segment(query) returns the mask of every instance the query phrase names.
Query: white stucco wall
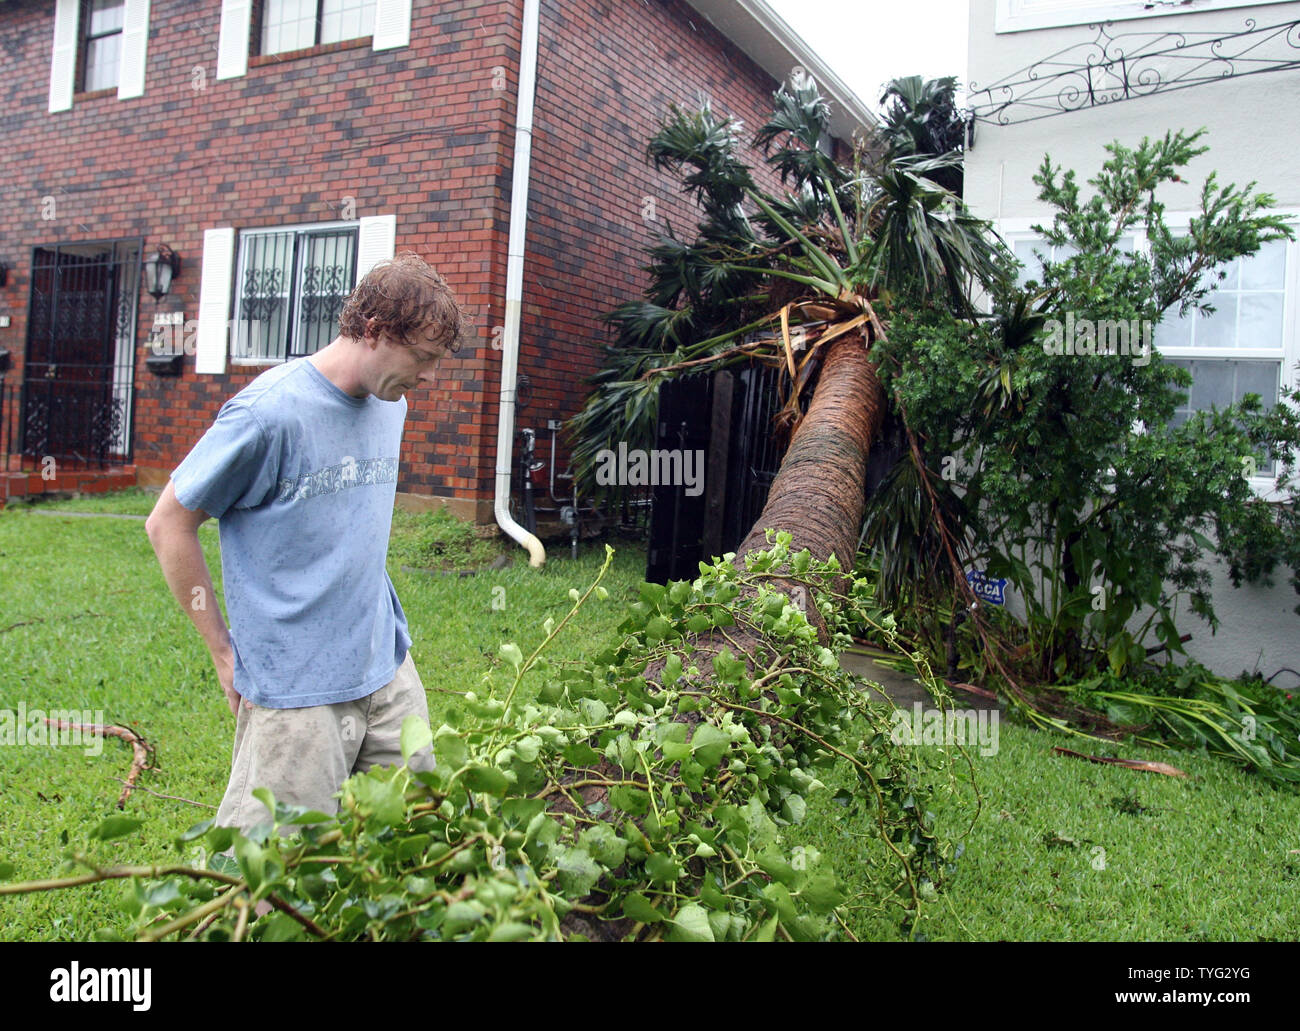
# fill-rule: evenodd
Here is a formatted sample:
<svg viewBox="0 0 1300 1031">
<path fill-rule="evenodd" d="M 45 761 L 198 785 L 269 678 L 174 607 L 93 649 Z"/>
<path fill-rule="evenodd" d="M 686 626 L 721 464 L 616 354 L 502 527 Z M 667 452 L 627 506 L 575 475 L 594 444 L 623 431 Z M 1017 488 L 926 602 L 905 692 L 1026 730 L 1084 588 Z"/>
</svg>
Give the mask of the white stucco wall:
<svg viewBox="0 0 1300 1031">
<path fill-rule="evenodd" d="M 1106 156 L 1103 146 L 1114 139 L 1133 147 L 1145 136 L 1162 136 L 1166 130 L 1206 128 L 1209 151 L 1189 166 L 1185 184 L 1173 184 L 1160 195 L 1170 214 L 1196 210 L 1201 185 L 1209 171 L 1217 171 L 1220 183 L 1256 181 L 1257 188 L 1275 195 L 1278 210 L 1300 211 L 1300 68 L 1227 80 L 1011 125 L 977 124 L 973 148 L 966 158 L 966 199 L 978 215 L 1016 227 L 1049 214 L 1031 179 L 1046 152 L 1056 164 L 1075 169 L 1082 182 L 1097 172 Z M 1275 588 L 1234 588 L 1217 563 L 1214 572 L 1214 605 L 1222 623 L 1217 635 L 1191 614 L 1179 620 L 1183 631 L 1195 634 L 1187 651 L 1211 668 L 1228 676 L 1256 668 L 1268 676 L 1284 665 L 1300 670 L 1300 617 L 1291 610 L 1300 598 L 1287 584 L 1284 570 Z M 1097 28 L 1082 24 L 1004 32 L 995 31 L 999 0 L 970 0 L 969 69 L 973 102 L 985 100 L 977 92 L 1075 43 L 1097 39 Z M 1259 28 L 1300 18 L 1300 3 L 1272 3 L 1114 21 L 1106 28 L 1110 34 L 1175 32 L 1227 34 L 1243 30 L 1250 18 Z M 1283 386 L 1296 383 L 1297 309 L 1300 304 L 1300 252 L 1293 246 L 1288 273 L 1288 350 Z M 1290 60 L 1300 60 L 1300 50 L 1279 39 L 1251 56 L 1276 53 Z M 1298 678 L 1285 674 L 1274 682 L 1293 687 Z M 1300 46 L 1300 30 L 1290 40 Z M 1162 75 L 1173 67 L 1167 60 Z"/>
<path fill-rule="evenodd" d="M 1172 129 L 1209 129 L 1204 141 L 1212 149 L 1189 167 L 1189 182 L 1161 196 L 1171 210 L 1195 206 L 1199 184 L 1212 169 L 1223 179 L 1240 183 L 1253 180 L 1277 198 L 1280 207 L 1300 207 L 1300 69 L 1242 77 L 1007 126 L 978 124 L 974 147 L 966 161 L 967 200 L 985 217 L 1037 216 L 1046 212 L 1031 178 L 1046 153 L 1063 166 L 1093 173 L 1105 159 L 1104 144 L 1116 139 L 1128 145 Z M 1092 40 L 1098 33 L 1086 25 L 1003 33 L 994 33 L 997 0 L 971 0 L 969 75 L 973 91 L 988 86 L 1074 43 Z M 1138 32 L 1237 32 L 1250 17 L 1261 27 L 1300 18 L 1300 3 L 1292 2 L 1114 22 L 1107 29 L 1114 34 Z M 1297 61 L 1300 51 L 1276 41 L 1268 51 Z"/>
</svg>

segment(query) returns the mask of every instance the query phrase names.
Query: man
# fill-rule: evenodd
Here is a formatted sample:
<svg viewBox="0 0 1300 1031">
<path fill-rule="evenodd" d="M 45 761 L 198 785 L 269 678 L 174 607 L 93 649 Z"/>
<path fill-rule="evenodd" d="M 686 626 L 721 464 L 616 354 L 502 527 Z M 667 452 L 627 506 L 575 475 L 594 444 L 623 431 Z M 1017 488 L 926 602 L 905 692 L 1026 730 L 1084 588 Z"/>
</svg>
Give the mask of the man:
<svg viewBox="0 0 1300 1031">
<path fill-rule="evenodd" d="M 168 584 L 208 645 L 222 690 L 237 721 L 231 776 L 215 822 L 247 831 L 270 816 L 250 792 L 266 786 L 279 801 L 333 813 L 340 783 L 355 771 L 402 761 L 399 732 L 407 714 L 429 719 L 423 687 L 411 658 L 407 620 L 385 568 L 407 391 L 433 382 L 439 357 L 458 348 L 468 326 L 444 279 L 413 253 L 379 264 L 361 280 L 341 311 L 339 336 L 316 354 L 269 369 L 223 405 L 216 420 L 171 477 L 145 526 Z M 213 516 L 218 519 L 229 630 L 216 603 L 196 528 Z M 428 748 L 411 759 L 412 769 L 428 769 L 434 764 Z"/>
</svg>

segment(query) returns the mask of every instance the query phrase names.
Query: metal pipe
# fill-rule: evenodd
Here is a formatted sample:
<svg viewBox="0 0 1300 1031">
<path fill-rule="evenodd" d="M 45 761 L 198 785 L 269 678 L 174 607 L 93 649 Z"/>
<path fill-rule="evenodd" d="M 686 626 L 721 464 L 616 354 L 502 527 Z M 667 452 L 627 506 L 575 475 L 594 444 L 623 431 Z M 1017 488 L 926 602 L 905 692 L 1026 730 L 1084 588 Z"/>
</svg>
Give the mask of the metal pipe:
<svg viewBox="0 0 1300 1031">
<path fill-rule="evenodd" d="M 498 430 L 494 511 L 497 522 L 508 535 L 528 550 L 530 566 L 539 567 L 546 561 L 546 552 L 540 540 L 511 517 L 508 510 L 510 488 L 522 299 L 522 279 L 527 222 L 527 208 L 533 113 L 535 96 L 540 8 L 540 0 L 524 0 L 511 202 Z"/>
</svg>

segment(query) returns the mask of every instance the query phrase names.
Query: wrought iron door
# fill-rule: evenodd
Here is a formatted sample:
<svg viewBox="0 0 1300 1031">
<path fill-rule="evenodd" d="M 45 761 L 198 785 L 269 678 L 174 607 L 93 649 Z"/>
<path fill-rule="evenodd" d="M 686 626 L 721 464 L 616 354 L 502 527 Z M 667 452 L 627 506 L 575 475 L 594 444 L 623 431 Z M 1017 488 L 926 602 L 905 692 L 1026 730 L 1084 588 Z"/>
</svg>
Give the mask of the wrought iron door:
<svg viewBox="0 0 1300 1031">
<path fill-rule="evenodd" d="M 23 392 L 22 449 L 25 455 L 100 464 L 129 459 L 140 241 L 118 241 L 106 243 L 58 245 L 34 248 Z"/>
</svg>

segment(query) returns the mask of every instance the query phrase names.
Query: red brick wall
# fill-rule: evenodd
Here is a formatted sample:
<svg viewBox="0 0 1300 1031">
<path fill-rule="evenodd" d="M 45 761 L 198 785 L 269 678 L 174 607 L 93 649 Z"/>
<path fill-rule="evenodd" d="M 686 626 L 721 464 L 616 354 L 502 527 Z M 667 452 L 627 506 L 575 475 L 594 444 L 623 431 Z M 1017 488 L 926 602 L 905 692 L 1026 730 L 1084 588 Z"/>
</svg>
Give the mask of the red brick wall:
<svg viewBox="0 0 1300 1031">
<path fill-rule="evenodd" d="M 4 260 L 16 266 L 0 296 L 0 310 L 14 320 L 0 338 L 22 368 L 32 246 L 133 236 L 169 243 L 183 257 L 183 270 L 163 308 L 197 318 L 203 231 L 216 226 L 247 228 L 338 220 L 344 197 L 354 197 L 357 216 L 396 213 L 398 249 L 415 250 L 440 269 L 485 327 L 489 305 L 504 292 L 509 149 L 502 122 L 512 124 L 519 28 L 513 3 L 416 2 L 410 47 L 375 53 L 368 40 L 328 47 L 289 60 L 254 58 L 244 78 L 215 80 L 220 4 L 217 0 L 153 0 L 144 97 L 119 102 L 115 93 L 77 96 L 70 112 L 47 113 L 54 4 L 47 1 L 0 5 L 0 82 L 4 83 L 3 128 L 8 172 L 0 200 Z M 448 385 L 414 396 L 402 460 L 402 490 L 441 493 L 473 492 L 489 479 L 492 433 L 481 405 L 487 346 L 447 363 Z M 188 356 L 182 378 L 157 378 L 144 367 L 155 301 L 141 292 L 137 333 L 134 456 L 136 466 L 170 471 L 200 436 L 224 400 L 247 384 L 262 368 L 231 368 L 227 375 L 197 375 Z M 40 199 L 55 196 L 57 219 L 41 219 Z M 507 89 L 493 89 L 493 68 L 508 68 Z"/>
<path fill-rule="evenodd" d="M 221 225 L 239 229 L 335 220 L 344 197 L 355 197 L 356 215 L 397 214 L 397 250 L 415 250 L 440 269 L 474 313 L 481 346 L 445 363 L 447 385 L 412 395 L 399 490 L 485 500 L 492 497 L 500 353 L 488 345 L 502 321 L 521 1 L 415 0 L 410 47 L 375 53 L 367 40 L 284 57 L 254 58 L 245 77 L 215 79 L 219 0 L 153 0 L 144 97 L 119 101 L 114 93 L 76 96 L 71 111 L 47 113 L 54 5 L 47 0 L 10 0 L 0 6 L 0 128 L 7 154 L 0 192 L 1 259 L 13 265 L 0 307 L 13 321 L 0 335 L 21 377 L 32 246 L 129 237 L 170 244 L 185 264 L 163 308 L 197 318 L 203 231 Z M 544 430 L 546 418 L 567 418 L 579 409 L 606 333 L 599 316 L 641 290 L 647 228 L 641 218 L 642 198 L 649 195 L 676 226 L 690 225 L 685 201 L 644 162 L 645 145 L 671 102 L 692 103 L 701 91 L 752 129 L 766 112 L 775 83 L 680 0 L 543 0 L 520 370 L 534 385 L 519 422 Z M 144 365 L 155 302 L 140 292 L 135 381 L 134 462 L 163 476 L 181 460 L 224 402 L 262 369 L 233 367 L 226 375 L 197 375 L 188 356 L 181 378 L 157 378 Z M 57 218 L 41 219 L 41 197 L 54 196 Z M 496 68 L 505 68 L 506 89 L 493 88 Z"/>
<path fill-rule="evenodd" d="M 649 138 L 659 129 L 671 103 L 694 109 L 701 94 L 709 97 L 716 113 L 743 119 L 747 138 L 766 120 L 777 83 L 682 0 L 579 0 L 543 0 L 540 38 L 538 98 L 533 149 L 520 372 L 531 380 L 531 393 L 516 422 L 537 428 L 539 457 L 549 458 L 548 419 L 568 419 L 578 411 L 587 393 L 582 382 L 599 368 L 600 346 L 611 338 L 601 318 L 620 303 L 639 298 L 648 281 L 640 269 L 646 262 L 651 227 L 642 217 L 644 198 L 653 198 L 660 229 L 666 216 L 679 235 L 692 233 L 696 218 L 694 203 L 680 194 L 677 179 L 655 171 L 645 158 Z M 568 463 L 567 447 L 560 441 L 560 470 Z"/>
</svg>

